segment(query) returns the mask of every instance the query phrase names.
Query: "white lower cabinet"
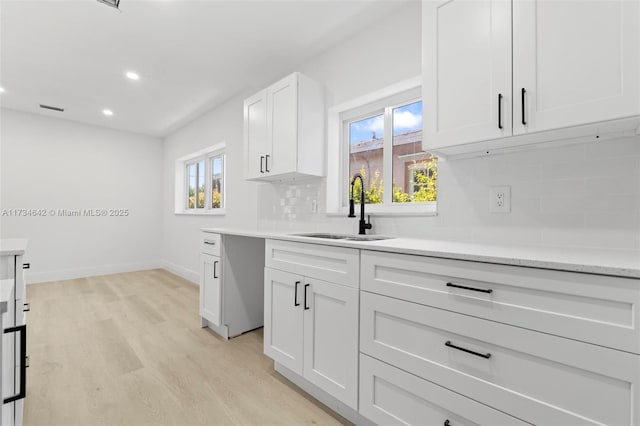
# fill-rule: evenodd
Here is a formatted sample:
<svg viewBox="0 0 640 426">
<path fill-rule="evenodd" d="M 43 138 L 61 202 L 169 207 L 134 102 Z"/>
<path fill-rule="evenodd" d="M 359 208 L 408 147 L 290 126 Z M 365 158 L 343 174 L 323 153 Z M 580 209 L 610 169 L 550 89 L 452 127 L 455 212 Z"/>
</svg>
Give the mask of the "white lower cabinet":
<svg viewBox="0 0 640 426">
<path fill-rule="evenodd" d="M 265 302 L 264 310 L 265 314 L 264 335 L 264 353 L 287 368 L 298 374 L 303 375 L 303 314 L 300 301 L 300 288 L 304 277 L 265 267 Z"/>
<path fill-rule="evenodd" d="M 640 337 L 636 321 L 640 298 L 640 280 L 495 265 L 435 258 L 363 251 L 361 255 L 360 336 L 361 361 L 360 366 L 360 413 L 374 422 L 382 424 L 516 424 L 520 421 L 538 425 L 640 425 L 640 399 L 636 396 L 640 381 L 640 358 L 637 341 Z M 486 407 L 488 417 L 496 410 L 506 415 L 500 418 L 484 417 L 470 407 L 467 398 Z M 447 417 L 449 423 L 441 418 L 451 413 L 458 415 L 457 421 Z M 449 404 L 454 397 L 460 401 Z"/>
<path fill-rule="evenodd" d="M 208 254 L 201 254 L 201 269 L 200 304 L 200 316 L 216 326 L 220 326 L 221 322 L 222 294 L 220 271 L 221 269 L 221 257 Z"/>
<path fill-rule="evenodd" d="M 1 325 L 2 335 L 1 353 L 1 371 L 0 375 L 1 387 L 1 426 L 20 426 L 23 422 L 24 399 L 26 395 L 26 370 L 28 366 L 27 343 L 27 312 L 30 306 L 26 301 L 26 282 L 24 270 L 29 268 L 29 264 L 23 262 L 23 255 L 12 255 L 8 256 L 0 256 L 0 300 L 7 303 L 7 310 L 2 315 Z"/>
<path fill-rule="evenodd" d="M 264 254 L 264 243 L 262 239 L 232 235 L 222 235 L 203 231 L 200 259 L 200 307 L 201 327 L 208 327 L 225 339 L 230 338 L 263 326 Z"/>
<path fill-rule="evenodd" d="M 363 292 L 361 296 L 361 351 L 473 399 L 535 424 L 554 425 L 600 424 L 621 425 L 637 424 L 636 416 L 640 403 L 634 396 L 634 391 L 640 384 L 640 359 L 637 355 L 507 325 L 383 296 Z"/>
<path fill-rule="evenodd" d="M 352 408 L 357 409 L 358 355 L 358 289 L 313 279 L 307 279 L 305 283 L 304 306 L 304 325 L 303 376 L 311 382 L 329 393 Z"/>
<path fill-rule="evenodd" d="M 360 413 L 376 423 L 386 425 L 390 424 L 467 426 L 476 425 L 498 426 L 507 425 L 524 425 L 528 424 L 492 408 L 413 375 L 361 353 L 360 360 Z"/>
<path fill-rule="evenodd" d="M 299 375 L 351 408 L 357 411 L 358 387 L 358 345 L 359 291 L 355 287 L 329 282 L 306 275 L 265 267 L 264 324 L 264 352 L 278 363 Z M 296 244 L 289 244 L 288 248 L 295 252 Z M 324 247 L 328 254 L 332 252 L 331 247 Z M 267 241 L 267 253 L 269 253 L 270 241 Z M 268 254 L 266 261 L 268 266 L 271 262 Z M 309 257 L 307 261 L 314 263 L 313 258 Z M 301 249 L 305 248 L 306 244 L 301 244 Z M 322 245 L 315 248 L 322 250 Z"/>
<path fill-rule="evenodd" d="M 264 352 L 291 373 L 289 378 L 300 386 L 312 384 L 358 412 L 355 423 L 419 425 L 538 425 L 561 426 L 584 425 L 640 426 L 640 326 L 640 279 L 512 266 L 283 241 L 265 241 Z"/>
</svg>

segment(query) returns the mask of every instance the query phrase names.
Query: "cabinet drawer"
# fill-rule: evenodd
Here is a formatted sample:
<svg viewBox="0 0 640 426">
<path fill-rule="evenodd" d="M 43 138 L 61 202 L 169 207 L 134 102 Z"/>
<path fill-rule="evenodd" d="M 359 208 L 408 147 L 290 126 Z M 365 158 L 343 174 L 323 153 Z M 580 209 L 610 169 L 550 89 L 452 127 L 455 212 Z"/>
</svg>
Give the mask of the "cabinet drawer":
<svg viewBox="0 0 640 426">
<path fill-rule="evenodd" d="M 359 250 L 341 247 L 274 240 L 266 240 L 266 250 L 265 266 L 310 277 L 357 288 L 359 284 L 359 263 L 360 259 Z"/>
<path fill-rule="evenodd" d="M 594 424 L 637 425 L 639 420 L 640 400 L 637 396 L 637 388 L 640 384 L 640 356 L 633 354 L 550 335 L 361 291 L 361 351 L 480 402 L 534 424 L 555 425 Z"/>
<path fill-rule="evenodd" d="M 504 425 L 524 425 L 528 424 L 515 418 L 427 381 L 363 354 L 360 354 L 360 413 L 377 424 L 390 425 L 395 424 L 418 425 L 439 425 L 448 424 L 452 426 L 473 425 L 499 426 Z"/>
<path fill-rule="evenodd" d="M 216 256 L 221 256 L 221 234 L 216 234 L 204 232 L 206 233 L 203 233 L 201 251 L 202 253 L 209 254 Z"/>
<path fill-rule="evenodd" d="M 475 316 L 635 353 L 640 353 L 640 280 L 585 274 L 417 256 L 362 251 L 362 289 L 377 293 Z M 490 291 L 490 293 L 470 289 Z"/>
</svg>

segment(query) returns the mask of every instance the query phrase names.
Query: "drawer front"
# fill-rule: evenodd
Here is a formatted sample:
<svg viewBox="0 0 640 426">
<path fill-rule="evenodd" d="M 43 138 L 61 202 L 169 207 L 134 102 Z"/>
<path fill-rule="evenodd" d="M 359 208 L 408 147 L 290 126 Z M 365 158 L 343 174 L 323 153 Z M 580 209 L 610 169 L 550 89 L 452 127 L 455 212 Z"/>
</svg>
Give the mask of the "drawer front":
<svg viewBox="0 0 640 426">
<path fill-rule="evenodd" d="M 361 291 L 361 351 L 374 357 L 531 423 L 549 425 L 600 424 L 637 425 L 639 420 L 640 399 L 635 395 L 640 384 L 640 356 L 633 354 L 576 341 L 374 294 Z"/>
<path fill-rule="evenodd" d="M 202 235 L 202 239 L 201 252 L 206 254 L 210 254 L 216 256 L 221 256 L 221 234 L 216 234 L 204 232 Z"/>
<path fill-rule="evenodd" d="M 600 345 L 640 354 L 640 280 L 575 273 L 408 255 L 362 251 L 362 289 L 369 291 L 419 303 Z"/>
<path fill-rule="evenodd" d="M 453 392 L 426 380 L 421 379 L 413 375 L 361 353 L 360 358 L 360 414 L 377 424 L 388 425 L 398 424 L 415 425 L 441 425 L 448 424 L 452 426 L 481 425 L 493 426 L 510 425 L 525 425 L 528 424 L 494 409 Z"/>
<path fill-rule="evenodd" d="M 358 288 L 359 284 L 360 255 L 359 250 L 341 247 L 274 240 L 267 240 L 265 245 L 266 251 L 265 266 L 280 270 L 294 273 L 326 281 Z"/>
</svg>

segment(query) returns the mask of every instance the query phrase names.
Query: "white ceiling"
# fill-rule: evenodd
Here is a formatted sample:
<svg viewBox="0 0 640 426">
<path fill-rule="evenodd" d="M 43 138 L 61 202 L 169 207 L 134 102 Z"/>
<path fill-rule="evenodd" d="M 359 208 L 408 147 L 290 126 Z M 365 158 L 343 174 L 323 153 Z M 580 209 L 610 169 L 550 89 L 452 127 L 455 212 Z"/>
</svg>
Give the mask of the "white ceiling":
<svg viewBox="0 0 640 426">
<path fill-rule="evenodd" d="M 367 27 L 406 2 L 395 0 L 290 0 L 286 1 L 204 0 L 121 0 L 119 11 L 92 0 L 0 0 L 0 86 L 6 90 L 0 96 L 0 106 L 7 108 L 156 136 L 164 136 L 240 92 L 250 88 L 258 89 L 291 71 L 299 64 Z M 137 82 L 126 79 L 123 73 L 134 69 L 142 78 Z M 39 103 L 65 108 L 63 113 L 42 110 Z M 106 108 L 114 111 L 113 117 L 104 116 L 101 111 Z"/>
</svg>

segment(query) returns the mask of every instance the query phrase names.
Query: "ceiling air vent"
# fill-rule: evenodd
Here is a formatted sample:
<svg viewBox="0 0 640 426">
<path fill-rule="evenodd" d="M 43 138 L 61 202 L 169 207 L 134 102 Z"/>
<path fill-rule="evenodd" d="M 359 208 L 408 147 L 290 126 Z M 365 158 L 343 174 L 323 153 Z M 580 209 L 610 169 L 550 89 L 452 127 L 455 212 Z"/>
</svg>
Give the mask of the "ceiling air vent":
<svg viewBox="0 0 640 426">
<path fill-rule="evenodd" d="M 118 9 L 119 7 L 120 0 L 96 0 L 99 2 L 114 8 Z"/>
<path fill-rule="evenodd" d="M 62 108 L 46 105 L 40 104 L 40 106 L 41 108 L 55 111 L 62 112 L 65 110 Z"/>
</svg>

